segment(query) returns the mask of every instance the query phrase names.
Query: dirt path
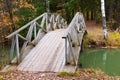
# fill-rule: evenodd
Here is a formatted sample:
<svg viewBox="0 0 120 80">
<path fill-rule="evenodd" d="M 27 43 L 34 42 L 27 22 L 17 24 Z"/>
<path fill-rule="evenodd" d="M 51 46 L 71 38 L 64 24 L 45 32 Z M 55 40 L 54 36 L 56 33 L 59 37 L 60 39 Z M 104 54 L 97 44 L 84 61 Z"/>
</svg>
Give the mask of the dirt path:
<svg viewBox="0 0 120 80">
<path fill-rule="evenodd" d="M 98 35 L 103 35 L 102 25 L 100 24 L 96 24 L 95 21 L 87 21 L 86 24 L 87 29 L 88 33 L 93 33 L 94 35 L 94 33 Z"/>
<path fill-rule="evenodd" d="M 96 24 L 95 21 L 87 21 L 86 24 L 87 30 L 90 31 L 94 29 L 100 29 L 102 32 L 102 25 L 100 24 Z"/>
</svg>

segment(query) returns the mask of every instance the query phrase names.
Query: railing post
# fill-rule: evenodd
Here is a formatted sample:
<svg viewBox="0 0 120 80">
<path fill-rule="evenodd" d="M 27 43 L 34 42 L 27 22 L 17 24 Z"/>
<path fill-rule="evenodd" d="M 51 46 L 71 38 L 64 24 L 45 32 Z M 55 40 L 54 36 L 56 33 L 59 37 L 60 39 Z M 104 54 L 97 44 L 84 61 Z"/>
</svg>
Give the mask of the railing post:
<svg viewBox="0 0 120 80">
<path fill-rule="evenodd" d="M 75 57 L 73 51 L 71 39 L 70 33 L 68 33 L 68 36 L 69 46 L 72 54 L 73 60 L 74 65 L 76 65 L 76 62 Z"/>
<path fill-rule="evenodd" d="M 80 33 L 76 30 L 78 29 L 76 27 L 78 26 L 74 27 L 74 29 L 75 29 L 78 41 L 78 45 L 79 43 L 78 47 L 79 46 L 81 45 L 80 42 L 78 33 Z"/>
<path fill-rule="evenodd" d="M 43 28 L 45 22 L 46 16 L 44 15 L 42 19 L 40 27 L 41 26 Z M 47 14 L 46 13 L 46 15 L 47 15 Z M 47 26 L 47 23 L 46 24 Z"/>
<path fill-rule="evenodd" d="M 17 63 L 20 63 L 20 55 L 19 48 L 19 44 L 18 35 L 15 36 L 16 40 L 16 47 L 17 59 Z"/>
<path fill-rule="evenodd" d="M 67 36 L 65 39 L 65 59 L 66 65 L 68 61 L 67 60 L 67 51 L 68 53 L 67 48 Z"/>
<path fill-rule="evenodd" d="M 48 33 L 48 13 L 46 13 L 46 30 Z"/>
<path fill-rule="evenodd" d="M 36 22 L 34 22 L 34 37 L 35 39 L 37 35 L 36 30 Z"/>
<path fill-rule="evenodd" d="M 33 29 L 34 29 L 34 24 L 33 22 L 30 26 L 28 33 L 26 38 L 30 41 L 28 42 L 31 42 Z"/>
<path fill-rule="evenodd" d="M 9 63 L 10 65 L 13 57 L 15 46 L 15 36 L 13 36 L 12 41 L 11 48 L 9 56 Z"/>
<path fill-rule="evenodd" d="M 27 41 L 25 41 L 22 47 L 21 52 L 23 52 L 29 41 L 30 42 L 31 42 L 33 29 L 34 27 L 33 23 L 34 24 L 33 22 L 30 26 L 29 30 L 26 37 Z"/>
<path fill-rule="evenodd" d="M 55 25 L 54 27 L 55 23 L 55 15 L 53 15 L 53 28 L 55 31 Z"/>
</svg>

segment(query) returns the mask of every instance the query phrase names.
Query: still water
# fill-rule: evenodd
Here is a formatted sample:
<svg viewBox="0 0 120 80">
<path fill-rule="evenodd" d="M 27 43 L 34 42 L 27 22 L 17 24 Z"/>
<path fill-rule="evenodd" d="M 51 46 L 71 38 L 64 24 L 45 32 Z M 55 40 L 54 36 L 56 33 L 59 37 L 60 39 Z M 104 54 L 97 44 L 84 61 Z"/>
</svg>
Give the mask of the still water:
<svg viewBox="0 0 120 80">
<path fill-rule="evenodd" d="M 82 64 L 82 68 L 88 68 L 99 69 L 106 73 L 110 75 L 116 75 L 120 76 L 120 49 L 93 49 L 89 48 L 91 49 L 86 49 L 80 54 L 79 63 Z"/>
</svg>

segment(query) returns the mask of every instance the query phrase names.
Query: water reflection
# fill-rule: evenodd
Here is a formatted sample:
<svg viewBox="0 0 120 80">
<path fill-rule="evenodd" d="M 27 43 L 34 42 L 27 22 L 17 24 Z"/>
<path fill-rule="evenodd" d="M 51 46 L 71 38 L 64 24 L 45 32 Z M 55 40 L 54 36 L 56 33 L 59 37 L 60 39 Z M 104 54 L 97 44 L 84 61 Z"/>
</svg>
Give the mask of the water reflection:
<svg viewBox="0 0 120 80">
<path fill-rule="evenodd" d="M 107 55 L 106 51 L 104 54 L 103 52 L 103 65 L 102 63 L 103 67 L 102 65 L 103 69 L 102 67 L 103 71 L 107 70 L 105 69 L 106 65 Z"/>
</svg>

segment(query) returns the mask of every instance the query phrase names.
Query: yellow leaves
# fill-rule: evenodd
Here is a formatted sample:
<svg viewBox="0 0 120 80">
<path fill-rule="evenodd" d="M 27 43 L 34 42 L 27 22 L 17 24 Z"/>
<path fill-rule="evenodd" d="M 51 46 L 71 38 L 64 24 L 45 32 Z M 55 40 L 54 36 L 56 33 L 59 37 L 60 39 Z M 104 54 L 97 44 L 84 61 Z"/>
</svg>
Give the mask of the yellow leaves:
<svg viewBox="0 0 120 80">
<path fill-rule="evenodd" d="M 19 10 L 17 8 L 12 8 L 14 9 L 11 11 L 15 12 Z"/>
<path fill-rule="evenodd" d="M 74 76 L 78 75 L 74 72 L 60 72 L 59 71 L 58 76 L 62 77 L 67 76 Z"/>
<path fill-rule="evenodd" d="M 1 17 L 0 22 L 0 27 L 5 27 L 5 26 L 10 24 L 10 20 L 8 14 L 9 13 L 3 12 L 5 13 L 0 13 L 0 19 Z"/>
<path fill-rule="evenodd" d="M 1 2 L 0 4 L 0 8 L 2 8 L 4 4 Z"/>
<path fill-rule="evenodd" d="M 33 9 L 35 9 L 33 5 L 29 4 L 26 2 L 25 3 L 25 7 Z"/>
<path fill-rule="evenodd" d="M 9 25 L 10 24 L 10 20 L 9 17 L 6 16 L 3 20 L 2 23 L 5 25 Z"/>
<path fill-rule="evenodd" d="M 108 45 L 115 46 L 120 46 L 120 34 L 117 32 L 110 32 L 108 36 L 108 37 L 107 41 Z"/>
<path fill-rule="evenodd" d="M 0 75 L 0 80 L 7 80 L 2 76 Z"/>
<path fill-rule="evenodd" d="M 115 31 L 115 33 L 114 31 L 112 36 L 115 38 L 118 38 L 120 35 L 119 33 Z"/>
<path fill-rule="evenodd" d="M 27 2 L 23 0 L 20 0 L 20 8 L 24 7 L 27 8 L 32 9 L 36 11 L 36 8 L 31 4 L 30 4 Z"/>
<path fill-rule="evenodd" d="M 17 16 L 14 16 L 13 18 L 14 22 L 18 22 L 19 20 Z"/>
</svg>

